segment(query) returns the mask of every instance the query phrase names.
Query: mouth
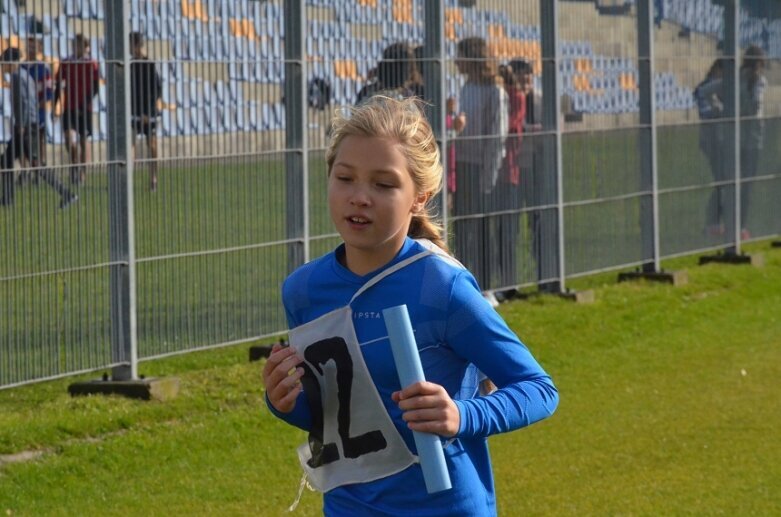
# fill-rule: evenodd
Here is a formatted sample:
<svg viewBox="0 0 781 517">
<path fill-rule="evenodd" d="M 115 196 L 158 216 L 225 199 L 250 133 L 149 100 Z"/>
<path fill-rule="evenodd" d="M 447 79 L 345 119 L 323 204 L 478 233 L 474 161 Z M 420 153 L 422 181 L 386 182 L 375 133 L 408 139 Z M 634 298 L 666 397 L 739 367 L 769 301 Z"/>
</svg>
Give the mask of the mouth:
<svg viewBox="0 0 781 517">
<path fill-rule="evenodd" d="M 371 220 L 365 217 L 361 216 L 347 216 L 345 219 L 350 225 L 358 227 L 364 227 L 370 224 Z"/>
</svg>

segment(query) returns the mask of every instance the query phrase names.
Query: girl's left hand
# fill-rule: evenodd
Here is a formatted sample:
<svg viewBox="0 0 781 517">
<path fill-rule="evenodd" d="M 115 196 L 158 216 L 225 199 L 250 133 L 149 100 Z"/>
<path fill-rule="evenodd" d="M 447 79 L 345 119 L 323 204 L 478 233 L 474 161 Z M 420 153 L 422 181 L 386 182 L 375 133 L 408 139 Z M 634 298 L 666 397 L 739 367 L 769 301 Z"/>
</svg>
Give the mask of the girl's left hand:
<svg viewBox="0 0 781 517">
<path fill-rule="evenodd" d="M 460 414 L 458 408 L 444 388 L 440 385 L 428 382 L 418 382 L 392 394 L 392 398 L 403 412 L 403 419 L 407 422 L 410 430 L 437 434 L 444 437 L 453 437 L 458 432 L 460 425 Z"/>
</svg>

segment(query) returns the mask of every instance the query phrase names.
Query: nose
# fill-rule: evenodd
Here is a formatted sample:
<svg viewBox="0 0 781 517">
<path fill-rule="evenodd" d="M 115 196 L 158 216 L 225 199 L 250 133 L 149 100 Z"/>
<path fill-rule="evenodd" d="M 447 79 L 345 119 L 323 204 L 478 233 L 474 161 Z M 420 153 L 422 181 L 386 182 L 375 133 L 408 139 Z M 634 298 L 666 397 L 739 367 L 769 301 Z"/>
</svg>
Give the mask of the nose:
<svg viewBox="0 0 781 517">
<path fill-rule="evenodd" d="M 364 186 L 356 185 L 352 190 L 350 194 L 349 201 L 351 205 L 358 206 L 367 206 L 371 204 L 371 198 L 368 191 Z"/>
</svg>

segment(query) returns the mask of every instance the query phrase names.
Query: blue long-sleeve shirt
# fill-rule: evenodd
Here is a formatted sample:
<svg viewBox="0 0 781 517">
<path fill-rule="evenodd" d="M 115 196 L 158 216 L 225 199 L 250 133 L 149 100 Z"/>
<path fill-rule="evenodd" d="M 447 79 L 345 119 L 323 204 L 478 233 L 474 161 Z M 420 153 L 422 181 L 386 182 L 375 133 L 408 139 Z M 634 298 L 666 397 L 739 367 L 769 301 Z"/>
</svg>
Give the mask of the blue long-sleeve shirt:
<svg viewBox="0 0 781 517">
<path fill-rule="evenodd" d="M 27 128 L 36 127 L 38 123 L 38 106 L 36 86 L 34 79 L 30 76 L 26 69 L 20 67 L 15 72 L 11 74 L 11 93 L 13 117 L 13 123 L 16 128 Z"/>
<path fill-rule="evenodd" d="M 46 102 L 53 99 L 52 75 L 49 68 L 45 63 L 39 62 L 26 62 L 21 65 L 35 81 L 38 101 L 38 122 L 41 127 L 45 126 L 47 117 Z"/>
<path fill-rule="evenodd" d="M 338 487 L 324 494 L 324 510 L 327 515 L 492 515 L 496 513 L 493 481 L 486 437 L 520 428 L 549 416 L 558 405 L 558 393 L 550 378 L 527 349 L 482 296 L 472 275 L 452 261 L 433 255 L 417 261 L 387 277 L 358 297 L 352 305 L 354 326 L 364 359 L 384 406 L 409 449 L 416 454 L 413 437 L 402 418 L 402 412 L 390 397 L 400 387 L 382 316 L 382 309 L 402 304 L 408 307 L 426 379 L 443 386 L 455 401 L 461 416 L 460 428 L 454 440 L 444 449 L 453 489 L 427 495 L 419 464 L 414 465 L 397 474 L 375 481 Z M 397 257 L 381 269 L 362 277 L 354 274 L 340 264 L 337 258 L 343 252 L 342 248 L 297 269 L 283 285 L 283 300 L 291 329 L 347 304 L 355 292 L 369 279 L 391 265 L 424 250 L 420 243 L 407 239 Z M 490 396 L 459 399 L 460 394 L 474 392 L 463 385 L 474 380 L 470 365 L 475 365 L 500 388 Z M 268 405 L 276 415 L 293 425 L 309 431 L 311 414 L 303 393 L 290 414 L 280 414 Z"/>
</svg>

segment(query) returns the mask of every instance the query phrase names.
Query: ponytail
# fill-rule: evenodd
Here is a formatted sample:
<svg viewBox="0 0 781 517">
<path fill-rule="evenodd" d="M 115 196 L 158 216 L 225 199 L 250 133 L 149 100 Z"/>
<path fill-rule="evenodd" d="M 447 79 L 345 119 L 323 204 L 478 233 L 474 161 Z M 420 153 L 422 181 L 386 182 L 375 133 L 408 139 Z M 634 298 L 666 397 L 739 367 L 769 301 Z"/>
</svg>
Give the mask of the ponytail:
<svg viewBox="0 0 781 517">
<path fill-rule="evenodd" d="M 408 236 L 414 239 L 427 239 L 447 253 L 451 254 L 450 250 L 442 237 L 442 227 L 433 221 L 427 213 L 423 212 L 423 214 L 413 215 L 408 232 Z"/>
</svg>

